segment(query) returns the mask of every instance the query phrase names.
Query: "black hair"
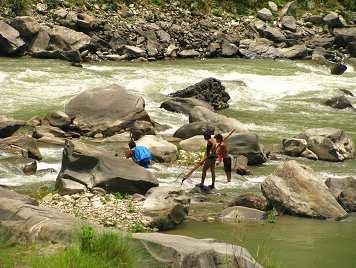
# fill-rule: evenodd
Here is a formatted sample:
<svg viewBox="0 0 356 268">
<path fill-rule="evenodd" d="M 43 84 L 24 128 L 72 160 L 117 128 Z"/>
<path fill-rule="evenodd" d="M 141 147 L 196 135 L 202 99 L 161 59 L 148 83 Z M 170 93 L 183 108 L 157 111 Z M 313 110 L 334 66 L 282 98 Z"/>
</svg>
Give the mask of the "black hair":
<svg viewBox="0 0 356 268">
<path fill-rule="evenodd" d="M 211 139 L 211 134 L 206 133 L 204 134 L 203 135 L 205 140 L 207 140 Z"/>
<path fill-rule="evenodd" d="M 128 145 L 130 149 L 132 149 L 136 147 L 136 143 L 132 140 L 131 140 Z"/>
<path fill-rule="evenodd" d="M 214 137 L 216 140 L 223 141 L 223 136 L 220 134 L 216 134 Z"/>
</svg>

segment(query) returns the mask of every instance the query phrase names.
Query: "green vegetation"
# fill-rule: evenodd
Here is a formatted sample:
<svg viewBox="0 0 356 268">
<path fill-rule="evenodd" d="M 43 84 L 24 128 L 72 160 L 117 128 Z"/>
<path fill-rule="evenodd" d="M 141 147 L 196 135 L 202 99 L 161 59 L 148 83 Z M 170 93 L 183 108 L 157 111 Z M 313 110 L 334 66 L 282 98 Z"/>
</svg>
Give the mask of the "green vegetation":
<svg viewBox="0 0 356 268">
<path fill-rule="evenodd" d="M 267 222 L 270 223 L 276 223 L 278 215 L 278 213 L 274 207 L 273 209 L 267 212 Z"/>
<path fill-rule="evenodd" d="M 130 231 L 130 232 L 134 233 L 138 233 L 147 232 L 147 228 L 145 226 L 142 222 L 138 222 L 134 223 L 132 226 L 131 224 Z"/>
<path fill-rule="evenodd" d="M 77 242 L 64 249 L 59 249 L 50 255 L 42 256 L 43 252 L 51 252 L 46 250 L 48 245 L 35 244 L 11 244 L 8 242 L 11 237 L 6 229 L 0 227 L 0 267 L 4 268 L 11 267 L 25 267 L 48 268 L 71 267 L 80 267 L 84 268 L 99 267 L 113 268 L 122 267 L 143 267 L 142 264 L 144 256 L 142 252 L 129 236 L 112 232 L 96 232 L 91 226 L 83 226 L 77 240 Z M 144 262 L 147 263 L 146 257 Z"/>
</svg>

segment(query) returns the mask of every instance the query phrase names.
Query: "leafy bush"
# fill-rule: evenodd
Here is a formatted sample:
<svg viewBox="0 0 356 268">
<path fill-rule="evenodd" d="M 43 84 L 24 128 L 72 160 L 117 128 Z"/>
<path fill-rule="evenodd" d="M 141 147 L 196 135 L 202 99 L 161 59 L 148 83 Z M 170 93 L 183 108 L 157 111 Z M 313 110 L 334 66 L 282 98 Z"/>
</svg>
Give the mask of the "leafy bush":
<svg viewBox="0 0 356 268">
<path fill-rule="evenodd" d="M 10 7 L 10 8 L 14 13 L 18 15 L 31 8 L 33 1 L 31 0 L 5 0 L 6 6 Z"/>
</svg>

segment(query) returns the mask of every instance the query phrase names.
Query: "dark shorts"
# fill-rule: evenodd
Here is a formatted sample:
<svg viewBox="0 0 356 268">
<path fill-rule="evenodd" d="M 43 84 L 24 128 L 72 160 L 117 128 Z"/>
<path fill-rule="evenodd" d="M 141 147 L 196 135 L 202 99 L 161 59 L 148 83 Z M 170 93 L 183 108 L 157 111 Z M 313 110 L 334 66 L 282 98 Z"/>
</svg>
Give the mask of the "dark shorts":
<svg viewBox="0 0 356 268">
<path fill-rule="evenodd" d="M 225 172 L 231 172 L 232 168 L 232 162 L 231 157 L 228 157 L 223 159 L 224 169 Z"/>
<path fill-rule="evenodd" d="M 208 169 L 213 167 L 214 169 L 216 162 L 216 158 L 214 157 L 210 157 L 212 158 L 207 158 L 205 162 L 204 161 L 203 169 L 208 170 Z"/>
<path fill-rule="evenodd" d="M 145 168 L 149 168 L 150 162 L 151 162 L 150 159 L 144 159 L 136 163 Z"/>
</svg>

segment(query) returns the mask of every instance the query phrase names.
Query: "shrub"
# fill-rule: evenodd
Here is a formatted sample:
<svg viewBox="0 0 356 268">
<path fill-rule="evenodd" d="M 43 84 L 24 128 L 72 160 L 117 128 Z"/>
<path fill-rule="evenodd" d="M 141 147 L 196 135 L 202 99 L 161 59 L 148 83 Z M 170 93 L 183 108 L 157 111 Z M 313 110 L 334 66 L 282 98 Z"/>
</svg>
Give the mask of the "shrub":
<svg viewBox="0 0 356 268">
<path fill-rule="evenodd" d="M 17 15 L 19 15 L 30 8 L 31 7 L 33 3 L 32 0 L 6 0 L 5 2 L 8 7 Z"/>
</svg>

